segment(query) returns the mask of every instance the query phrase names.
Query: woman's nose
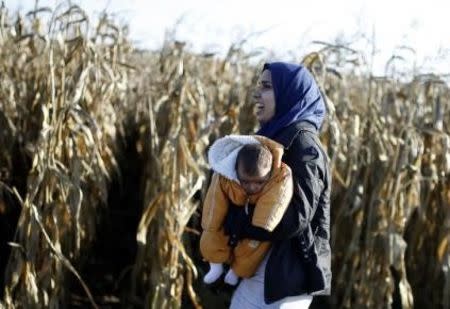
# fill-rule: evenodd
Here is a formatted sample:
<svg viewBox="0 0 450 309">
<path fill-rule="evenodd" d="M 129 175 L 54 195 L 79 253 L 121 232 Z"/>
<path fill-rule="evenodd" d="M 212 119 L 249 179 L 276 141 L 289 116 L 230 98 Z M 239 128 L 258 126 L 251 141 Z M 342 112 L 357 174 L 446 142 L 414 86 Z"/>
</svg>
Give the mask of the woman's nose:
<svg viewBox="0 0 450 309">
<path fill-rule="evenodd" d="M 253 95 L 253 99 L 256 100 L 260 99 L 261 95 L 261 91 L 259 89 L 255 89 L 257 90 L 254 90 Z"/>
</svg>

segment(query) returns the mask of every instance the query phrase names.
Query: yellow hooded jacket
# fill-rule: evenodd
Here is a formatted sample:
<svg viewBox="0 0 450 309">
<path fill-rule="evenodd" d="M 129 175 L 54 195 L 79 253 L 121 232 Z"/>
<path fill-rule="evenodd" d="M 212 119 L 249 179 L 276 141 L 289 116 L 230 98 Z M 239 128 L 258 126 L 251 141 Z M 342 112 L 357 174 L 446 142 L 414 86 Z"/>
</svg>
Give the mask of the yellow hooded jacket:
<svg viewBox="0 0 450 309">
<path fill-rule="evenodd" d="M 230 200 L 235 205 L 245 207 L 247 203 L 255 205 L 252 221 L 252 225 L 271 231 L 277 226 L 290 202 L 293 194 L 293 183 L 291 169 L 281 161 L 283 153 L 283 146 L 265 137 L 254 135 L 250 136 L 230 135 L 217 140 L 211 147 L 207 157 L 214 172 L 211 183 L 204 202 L 202 216 L 202 225 L 203 231 L 200 242 L 200 249 L 203 256 L 208 262 L 221 263 L 228 262 L 238 276 L 249 277 L 254 273 L 270 247 L 270 243 L 246 239 L 239 242 L 233 253 L 228 244 L 228 237 L 223 232 L 223 225 L 228 209 Z M 239 183 L 235 169 L 237 154 L 244 145 L 251 143 L 262 143 L 272 152 L 273 160 L 271 176 L 261 191 L 252 195 L 247 195 Z"/>
</svg>

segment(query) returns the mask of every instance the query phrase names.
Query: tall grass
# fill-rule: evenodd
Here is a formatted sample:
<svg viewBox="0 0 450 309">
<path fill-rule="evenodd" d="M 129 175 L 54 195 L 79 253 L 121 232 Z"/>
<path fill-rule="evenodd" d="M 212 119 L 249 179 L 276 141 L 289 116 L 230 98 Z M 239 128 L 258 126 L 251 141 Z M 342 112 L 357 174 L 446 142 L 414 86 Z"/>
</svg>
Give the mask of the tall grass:
<svg viewBox="0 0 450 309">
<path fill-rule="evenodd" d="M 189 53 L 184 43 L 169 38 L 158 52 L 135 52 L 125 31 L 104 14 L 96 25 L 90 24 L 85 12 L 76 5 L 63 5 L 54 10 L 39 9 L 24 16 L 13 16 L 2 6 L 0 13 L 0 145 L 0 219 L 10 225 L 3 229 L 12 237 L 2 237 L 0 257 L 7 260 L 0 274 L 5 273 L 2 305 L 8 308 L 66 307 L 70 304 L 69 273 L 79 281 L 91 306 L 98 307 L 99 297 L 92 292 L 80 270 L 92 254 L 102 217 L 110 211 L 108 203 L 113 180 L 122 181 L 124 169 L 117 163 L 127 161 L 123 144 L 136 148 L 141 166 L 137 187 L 128 194 L 140 197 L 142 213 L 135 232 L 137 248 L 125 286 L 119 296 L 123 307 L 156 308 L 209 307 L 211 300 L 199 282 L 204 270 L 198 249 L 201 197 L 207 184 L 208 174 L 205 153 L 212 141 L 223 134 L 254 132 L 256 124 L 250 98 L 261 66 L 252 65 L 239 44 L 232 45 L 224 58 Z M 321 137 L 331 159 L 333 171 L 332 221 L 333 296 L 318 301 L 341 308 L 384 308 L 392 305 L 407 308 L 427 306 L 448 308 L 450 304 L 450 135 L 450 90 L 441 77 L 432 75 L 412 76 L 408 82 L 400 82 L 393 76 L 379 77 L 343 71 L 342 66 L 359 66 L 353 62 L 355 52 L 348 48 L 326 45 L 322 49 L 304 57 L 303 62 L 314 74 L 326 99 L 328 114 Z M 229 294 L 216 295 L 226 305 Z M 135 140 L 127 140 L 130 132 L 137 132 Z M 42 14 L 49 14 L 49 23 L 43 23 Z"/>
</svg>

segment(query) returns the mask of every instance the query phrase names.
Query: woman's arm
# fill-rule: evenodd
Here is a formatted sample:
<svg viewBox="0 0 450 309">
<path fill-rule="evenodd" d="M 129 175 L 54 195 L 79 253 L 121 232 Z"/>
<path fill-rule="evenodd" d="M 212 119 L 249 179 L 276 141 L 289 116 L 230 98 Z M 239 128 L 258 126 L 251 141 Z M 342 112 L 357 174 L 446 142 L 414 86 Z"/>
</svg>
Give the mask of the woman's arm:
<svg viewBox="0 0 450 309">
<path fill-rule="evenodd" d="M 325 175 L 324 171 L 326 167 L 325 158 L 319 155 L 319 147 L 314 140 L 305 134 L 299 134 L 286 154 L 285 161 L 291 168 L 293 176 L 294 186 L 294 192 L 292 200 L 287 209 L 280 222 L 272 233 L 267 232 L 260 228 L 256 227 L 250 224 L 246 224 L 243 234 L 246 237 L 261 241 L 268 240 L 276 240 L 290 238 L 300 234 L 307 228 L 315 214 L 318 206 L 319 199 L 323 190 L 323 179 Z"/>
<path fill-rule="evenodd" d="M 307 229 L 316 212 L 320 195 L 322 190 L 321 181 L 318 174 L 318 166 L 313 162 L 302 162 L 302 161 L 297 164 L 293 170 L 294 176 L 294 194 L 290 204 L 280 223 L 275 229 L 273 233 L 273 240 L 291 238 L 302 233 L 303 231 Z"/>
<path fill-rule="evenodd" d="M 317 167 L 310 163 L 305 164 L 299 164 L 294 172 L 294 194 L 292 200 L 278 225 L 273 232 L 269 232 L 262 228 L 251 225 L 251 212 L 247 217 L 244 230 L 242 234 L 244 238 L 249 238 L 262 241 L 271 240 L 277 240 L 291 238 L 302 233 L 308 226 L 317 210 L 318 200 L 315 196 L 319 197 L 322 189 L 317 185 L 320 180 L 316 178 L 316 171 Z M 244 213 L 240 215 L 246 215 Z"/>
</svg>

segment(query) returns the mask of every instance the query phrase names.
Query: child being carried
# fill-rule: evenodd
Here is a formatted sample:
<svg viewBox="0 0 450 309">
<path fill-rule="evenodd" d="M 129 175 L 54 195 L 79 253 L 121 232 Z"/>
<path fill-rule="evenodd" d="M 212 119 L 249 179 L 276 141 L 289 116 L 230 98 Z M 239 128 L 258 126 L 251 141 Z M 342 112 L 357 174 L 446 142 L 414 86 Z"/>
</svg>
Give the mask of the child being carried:
<svg viewBox="0 0 450 309">
<path fill-rule="evenodd" d="M 246 207 L 250 205 L 256 205 L 251 219 L 252 225 L 262 228 L 270 232 L 278 225 L 291 200 L 293 193 L 293 186 L 292 173 L 289 167 L 281 161 L 283 153 L 283 146 L 265 137 L 254 135 L 250 136 L 230 135 L 219 139 L 212 145 L 208 153 L 208 161 L 214 173 L 204 202 L 202 214 L 202 224 L 203 232 L 201 236 L 200 245 L 201 254 L 210 264 L 210 269 L 204 278 L 204 283 L 212 283 L 220 277 L 224 270 L 223 263 L 230 263 L 230 268 L 224 279 L 227 284 L 236 285 L 240 277 L 248 278 L 252 276 L 270 248 L 271 244 L 269 241 L 258 241 L 250 239 L 242 239 L 233 247 L 229 246 L 229 236 L 224 233 L 224 221 L 231 203 L 237 206 Z"/>
</svg>

